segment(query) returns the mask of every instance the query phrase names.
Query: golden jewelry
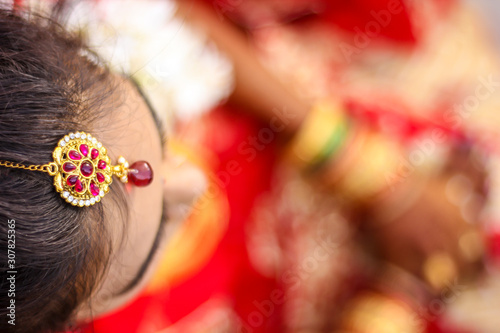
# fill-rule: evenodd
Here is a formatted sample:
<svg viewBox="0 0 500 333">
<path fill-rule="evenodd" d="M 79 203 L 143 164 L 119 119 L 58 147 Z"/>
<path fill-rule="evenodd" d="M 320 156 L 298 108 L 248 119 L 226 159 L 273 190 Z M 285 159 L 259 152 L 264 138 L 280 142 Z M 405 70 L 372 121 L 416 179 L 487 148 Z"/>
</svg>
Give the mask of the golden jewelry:
<svg viewBox="0 0 500 333">
<path fill-rule="evenodd" d="M 485 251 L 484 246 L 484 241 L 481 234 L 478 230 L 472 229 L 460 236 L 459 241 L 459 249 L 462 256 L 465 260 L 470 263 L 479 261 L 483 256 Z"/>
<path fill-rule="evenodd" d="M 402 333 L 400 332 L 415 333 L 422 332 L 423 325 L 423 321 L 413 309 L 403 301 L 394 298 L 387 295 L 366 291 L 354 298 L 348 306 L 343 319 L 342 326 L 347 332 L 366 333 L 378 332 L 379 333 Z"/>
<path fill-rule="evenodd" d="M 450 255 L 445 252 L 436 252 L 425 260 L 423 267 L 423 273 L 425 278 L 428 283 L 434 290 L 439 291 L 443 288 L 448 284 L 454 281 L 454 279 L 458 277 L 458 272 L 457 267 L 454 261 Z"/>
<path fill-rule="evenodd" d="M 137 161 L 131 167 L 122 155 L 118 159 L 118 165 L 111 165 L 106 148 L 93 136 L 85 132 L 75 132 L 64 136 L 59 142 L 52 154 L 54 161 L 43 165 L 26 165 L 9 161 L 0 161 L 0 165 L 5 167 L 45 172 L 54 177 L 54 185 L 56 190 L 67 202 L 79 207 L 90 206 L 100 201 L 109 190 L 113 175 L 117 175 L 122 183 L 126 183 L 130 180 L 137 186 L 145 186 L 152 182 L 153 174 L 151 166 L 146 161 Z"/>
<path fill-rule="evenodd" d="M 319 166 L 326 161 L 340 149 L 347 133 L 347 119 L 343 112 L 340 103 L 329 102 L 329 103 L 322 102 L 316 104 L 311 110 L 298 132 L 295 136 L 290 146 L 290 153 L 292 161 L 301 169 L 313 169 Z"/>
<path fill-rule="evenodd" d="M 399 146 L 395 143 L 380 136 L 372 132 L 368 132 L 360 152 L 356 156 L 355 161 L 351 164 L 349 169 L 340 181 L 338 187 L 344 195 L 352 200 L 363 201 L 371 198 L 385 189 L 392 187 L 395 180 L 388 177 L 389 172 L 396 170 L 402 156 Z"/>
</svg>

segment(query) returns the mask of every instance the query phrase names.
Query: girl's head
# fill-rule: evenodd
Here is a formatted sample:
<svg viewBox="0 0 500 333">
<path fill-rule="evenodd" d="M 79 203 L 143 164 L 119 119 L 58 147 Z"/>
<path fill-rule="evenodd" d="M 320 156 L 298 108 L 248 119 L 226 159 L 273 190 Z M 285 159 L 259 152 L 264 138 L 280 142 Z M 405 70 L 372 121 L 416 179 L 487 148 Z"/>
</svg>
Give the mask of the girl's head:
<svg viewBox="0 0 500 333">
<path fill-rule="evenodd" d="M 0 13 L 0 159 L 26 164 L 44 164 L 52 161 L 52 151 L 63 136 L 73 131 L 83 131 L 93 134 L 106 148 L 114 165 L 119 154 L 125 156 L 129 162 L 144 160 L 149 162 L 156 174 L 150 186 L 138 188 L 125 185 L 115 179 L 111 185 L 110 191 L 101 202 L 89 207 L 74 207 L 63 200 L 53 187 L 53 178 L 46 173 L 0 167 L 0 260 L 3 270 L 0 286 L 0 331 L 29 332 L 63 330 L 69 322 L 82 321 L 119 307 L 138 294 L 153 270 L 159 248 L 163 244 L 166 213 L 162 174 L 163 132 L 151 109 L 138 89 L 129 78 L 110 73 L 94 54 L 87 49 L 78 37 L 72 36 L 51 21 L 33 16 L 23 18 L 1 8 Z M 15 281 L 7 280 L 9 229 L 14 223 L 15 235 L 14 260 Z M 15 326 L 9 324 L 11 310 L 7 309 L 12 301 L 15 305 Z"/>
</svg>

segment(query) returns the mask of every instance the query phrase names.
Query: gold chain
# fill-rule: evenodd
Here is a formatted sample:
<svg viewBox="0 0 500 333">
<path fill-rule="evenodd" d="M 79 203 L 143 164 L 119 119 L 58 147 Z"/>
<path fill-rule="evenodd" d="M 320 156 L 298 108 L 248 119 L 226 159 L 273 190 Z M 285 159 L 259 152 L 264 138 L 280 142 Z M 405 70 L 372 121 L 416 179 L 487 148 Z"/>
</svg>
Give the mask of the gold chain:
<svg viewBox="0 0 500 333">
<path fill-rule="evenodd" d="M 47 164 L 41 165 L 30 165 L 28 166 L 21 164 L 9 161 L 4 161 L 0 160 L 0 166 L 4 166 L 6 167 L 22 169 L 34 171 L 40 171 L 48 173 L 50 175 L 55 175 L 57 171 L 57 164 L 53 162 Z"/>
</svg>

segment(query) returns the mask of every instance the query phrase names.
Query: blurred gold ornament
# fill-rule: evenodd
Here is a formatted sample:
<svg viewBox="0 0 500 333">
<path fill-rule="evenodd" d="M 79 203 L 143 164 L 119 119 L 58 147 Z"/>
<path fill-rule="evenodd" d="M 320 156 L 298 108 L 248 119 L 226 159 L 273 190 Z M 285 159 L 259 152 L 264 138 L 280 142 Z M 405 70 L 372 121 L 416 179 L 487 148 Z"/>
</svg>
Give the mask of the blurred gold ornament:
<svg viewBox="0 0 500 333">
<path fill-rule="evenodd" d="M 291 143 L 290 148 L 290 156 L 293 162 L 300 168 L 306 170 L 316 168 L 338 152 L 342 145 L 348 129 L 348 120 L 344 113 L 343 107 L 339 101 L 330 101 L 328 102 L 320 102 L 313 106 Z"/>
<path fill-rule="evenodd" d="M 457 277 L 458 273 L 456 265 L 450 255 L 445 252 L 437 252 L 432 255 L 424 262 L 423 269 L 424 277 L 431 287 L 438 291 L 445 287 L 449 283 Z"/>
<path fill-rule="evenodd" d="M 366 333 L 399 333 L 403 332 L 408 333 L 418 333 L 422 332 L 422 323 L 421 319 L 416 312 L 412 310 L 410 306 L 400 300 L 384 295 L 371 292 L 366 292 L 355 299 L 349 308 L 344 319 L 343 329 L 347 332 Z"/>
<path fill-rule="evenodd" d="M 484 252 L 484 247 L 483 240 L 479 231 L 475 230 L 470 230 L 462 235 L 459 239 L 459 248 L 462 255 L 465 260 L 469 262 L 475 262 L 479 260 L 483 256 Z"/>
</svg>

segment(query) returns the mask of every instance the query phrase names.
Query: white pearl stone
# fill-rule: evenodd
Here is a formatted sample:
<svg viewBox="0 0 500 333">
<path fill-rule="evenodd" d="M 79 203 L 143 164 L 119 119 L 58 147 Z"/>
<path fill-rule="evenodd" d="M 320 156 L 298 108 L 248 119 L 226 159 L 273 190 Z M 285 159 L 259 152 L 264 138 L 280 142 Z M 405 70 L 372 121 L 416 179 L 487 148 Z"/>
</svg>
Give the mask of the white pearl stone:
<svg viewBox="0 0 500 333">
<path fill-rule="evenodd" d="M 81 139 L 86 139 L 86 135 L 84 132 L 81 136 Z"/>
<path fill-rule="evenodd" d="M 85 206 L 90 206 L 90 200 L 86 200 L 85 202 Z"/>
<path fill-rule="evenodd" d="M 63 193 L 63 197 L 66 198 L 68 198 L 69 194 L 69 192 L 68 191 L 64 191 Z"/>
<path fill-rule="evenodd" d="M 71 138 L 69 139 L 74 139 L 75 138 L 75 134 L 74 133 L 70 133 L 69 137 Z"/>
</svg>

